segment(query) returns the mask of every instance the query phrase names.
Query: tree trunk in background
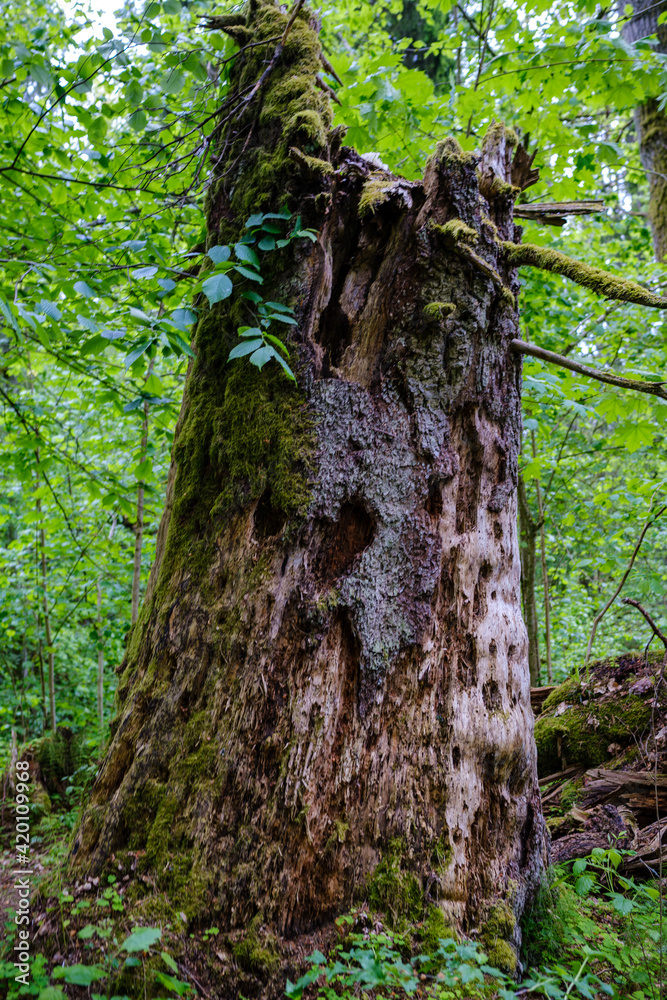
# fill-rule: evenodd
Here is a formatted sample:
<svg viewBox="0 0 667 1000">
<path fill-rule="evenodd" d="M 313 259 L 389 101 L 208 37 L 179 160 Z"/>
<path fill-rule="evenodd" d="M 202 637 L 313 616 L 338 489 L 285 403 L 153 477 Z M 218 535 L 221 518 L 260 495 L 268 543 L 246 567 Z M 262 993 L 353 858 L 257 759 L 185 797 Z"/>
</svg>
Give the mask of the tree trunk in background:
<svg viewBox="0 0 667 1000">
<path fill-rule="evenodd" d="M 144 518 L 144 485 L 140 481 L 137 491 L 137 504 L 135 526 L 135 542 L 133 560 L 133 570 L 131 600 L 131 623 L 135 624 L 138 618 L 141 575 L 141 560 L 143 540 Z M 140 462 L 144 461 L 146 456 L 148 437 L 148 416 L 149 404 L 145 401 L 140 454 Z"/>
<path fill-rule="evenodd" d="M 652 231 L 656 260 L 664 260 L 667 255 L 667 111 L 659 109 L 658 99 L 651 99 L 636 109 L 635 123 L 642 165 L 647 172 L 649 187 L 648 216 Z M 667 9 L 667 2 L 657 3 L 652 0 L 633 0 L 634 15 L 623 27 L 623 36 L 629 43 L 656 33 L 658 38 L 658 52 L 667 53 L 667 24 L 658 25 L 658 16 Z M 626 5 L 620 4 L 621 12 Z"/>
<path fill-rule="evenodd" d="M 103 732 L 104 722 L 104 651 L 102 641 L 102 618 L 101 609 L 102 605 L 101 582 L 99 577 L 96 584 L 97 608 L 97 632 L 98 652 L 97 675 L 97 703 L 100 732 Z"/>
<path fill-rule="evenodd" d="M 267 80 L 222 133 L 207 208 L 209 246 L 235 242 L 249 213 L 288 206 L 320 234 L 316 244 L 303 240 L 263 257 L 264 297 L 293 305 L 298 321 L 291 345 L 298 388 L 273 363 L 260 372 L 244 361 L 226 362 L 240 323 L 253 323 L 250 308 L 238 295 L 210 309 L 201 301 L 195 352 L 176 433 L 166 506 L 144 605 L 129 642 L 118 687 L 119 709 L 112 739 L 75 840 L 76 868 L 96 871 L 125 848 L 144 852 L 139 861 L 189 919 L 241 929 L 255 918 L 289 936 L 335 917 L 361 897 L 392 908 L 378 864 L 392 855 L 396 907 L 436 903 L 458 926 L 480 925 L 495 900 L 507 900 L 504 937 L 518 944 L 517 919 L 545 869 L 546 837 L 537 782 L 525 628 L 520 613 L 516 491 L 521 422 L 521 361 L 508 345 L 518 334 L 516 272 L 502 264 L 496 235 L 514 239 L 511 134 L 495 125 L 487 136 L 481 164 L 451 139 L 439 144 L 420 183 L 397 179 L 341 145 L 342 131 L 331 131 L 327 97 L 314 85 L 321 49 L 308 12 L 302 9 Z M 278 7 L 263 0 L 250 6 L 246 29 L 234 15 L 213 20 L 241 40 L 280 37 L 288 20 Z M 247 49 L 234 65 L 231 90 L 248 95 L 274 53 L 275 42 Z"/>
<path fill-rule="evenodd" d="M 530 680 L 532 686 L 541 686 L 539 639 L 536 593 L 536 540 L 538 528 L 533 519 L 527 499 L 524 480 L 520 475 L 518 486 L 518 497 L 521 571 L 521 590 L 524 620 L 526 625 L 528 637 L 528 653 Z"/>
</svg>

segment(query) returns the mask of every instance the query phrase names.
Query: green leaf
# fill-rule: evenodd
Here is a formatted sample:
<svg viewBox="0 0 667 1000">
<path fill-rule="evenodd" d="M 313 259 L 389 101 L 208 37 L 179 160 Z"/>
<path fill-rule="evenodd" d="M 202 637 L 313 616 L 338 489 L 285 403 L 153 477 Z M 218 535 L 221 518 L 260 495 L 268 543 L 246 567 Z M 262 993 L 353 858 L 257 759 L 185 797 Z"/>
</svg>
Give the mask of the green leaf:
<svg viewBox="0 0 667 1000">
<path fill-rule="evenodd" d="M 130 953 L 146 951 L 160 940 L 162 936 L 162 932 L 160 928 L 150 927 L 144 928 L 135 928 L 131 935 L 121 944 L 120 949 Z"/>
<path fill-rule="evenodd" d="M 577 876 L 581 874 L 586 870 L 587 864 L 586 859 L 577 859 L 573 865 L 573 873 Z"/>
<path fill-rule="evenodd" d="M 137 79 L 131 79 L 126 86 L 125 91 L 125 97 L 129 104 L 136 106 L 142 103 L 143 97 L 143 88 Z"/>
<path fill-rule="evenodd" d="M 254 354 L 251 355 L 250 362 L 261 370 L 266 363 L 274 357 L 279 358 L 279 356 L 273 347 L 267 345 L 256 350 Z"/>
<path fill-rule="evenodd" d="M 2 296 L 0 296 L 0 311 L 8 324 L 18 333 L 18 324 L 8 304 Z"/>
<path fill-rule="evenodd" d="M 106 136 L 108 128 L 106 119 L 101 115 L 93 119 L 93 120 L 88 127 L 88 136 L 91 143 L 96 144 L 102 143 Z"/>
<path fill-rule="evenodd" d="M 37 311 L 44 314 L 51 319 L 58 322 L 62 317 L 62 313 L 54 303 L 47 300 L 41 300 L 36 307 Z"/>
<path fill-rule="evenodd" d="M 74 283 L 74 289 L 78 294 L 83 296 L 87 298 L 91 298 L 97 296 L 95 290 L 88 285 L 85 281 L 81 280 Z"/>
<path fill-rule="evenodd" d="M 168 335 L 169 342 L 179 351 L 183 353 L 193 360 L 196 356 L 192 349 L 179 334 L 171 332 Z"/>
<path fill-rule="evenodd" d="M 126 370 L 140 358 L 151 345 L 153 342 L 152 338 L 139 342 L 128 355 L 124 359 L 125 368 Z"/>
<path fill-rule="evenodd" d="M 251 353 L 259 348 L 263 345 L 263 340 L 260 338 L 238 344 L 236 347 L 231 350 L 228 358 L 228 362 Z"/>
<path fill-rule="evenodd" d="M 151 325 L 152 327 L 154 320 L 143 311 L 134 307 L 130 307 L 129 312 L 132 318 L 136 320 L 143 325 Z"/>
<path fill-rule="evenodd" d="M 274 238 L 268 236 L 260 240 L 258 244 L 259 249 L 263 251 L 273 251 L 276 247 L 276 242 Z"/>
<path fill-rule="evenodd" d="M 284 314 L 269 313 L 269 318 L 273 319 L 286 324 L 293 325 L 298 325 L 297 321 L 294 317 Z"/>
<path fill-rule="evenodd" d="M 94 982 L 106 978 L 107 974 L 103 968 L 97 965 L 90 966 L 78 964 L 65 967 L 55 966 L 52 972 L 52 978 L 57 979 L 62 979 L 67 983 L 72 985 L 88 987 Z"/>
<path fill-rule="evenodd" d="M 231 253 L 229 246 L 223 245 L 217 245 L 208 249 L 207 254 L 215 264 L 222 263 L 230 259 Z"/>
<path fill-rule="evenodd" d="M 295 311 L 293 309 L 283 304 L 271 301 L 266 301 L 266 306 L 275 311 L 288 313 L 292 313 Z"/>
<path fill-rule="evenodd" d="M 612 903 L 614 910 L 623 915 L 626 915 L 632 912 L 634 908 L 634 904 L 632 900 L 618 893 L 612 893 Z"/>
<path fill-rule="evenodd" d="M 161 88 L 166 95 L 174 95 L 180 92 L 183 88 L 186 78 L 184 73 L 181 70 L 175 69 L 164 74 L 160 82 Z"/>
<path fill-rule="evenodd" d="M 46 67 L 38 63 L 33 63 L 28 68 L 29 73 L 33 80 L 39 85 L 43 87 L 51 87 L 52 83 L 52 78 L 50 73 Z"/>
<path fill-rule="evenodd" d="M 185 331 L 197 321 L 197 315 L 193 310 L 186 308 L 182 308 L 174 311 L 171 315 L 172 322 L 180 329 Z"/>
<path fill-rule="evenodd" d="M 259 283 L 263 283 L 263 279 L 261 275 L 249 269 L 239 265 L 235 265 L 235 270 L 243 276 L 249 279 Z"/>
<path fill-rule="evenodd" d="M 581 896 L 587 895 L 593 887 L 595 883 L 595 879 L 592 877 L 587 875 L 583 875 L 576 879 L 574 888 L 576 893 Z"/>
<path fill-rule="evenodd" d="M 147 115 L 143 109 L 138 109 L 129 115 L 129 123 L 131 127 L 135 132 L 139 132 L 145 129 L 147 122 Z"/>
<path fill-rule="evenodd" d="M 83 940 L 86 940 L 92 937 L 96 932 L 96 927 L 88 923 L 83 929 L 78 932 L 78 937 Z"/>
<path fill-rule="evenodd" d="M 152 278 L 159 270 L 157 266 L 146 266 L 134 269 L 130 273 L 133 278 L 138 279 Z"/>
<path fill-rule="evenodd" d="M 226 274 L 218 273 L 204 281 L 202 285 L 202 289 L 210 304 L 212 305 L 227 298 L 232 294 L 233 286 L 231 279 Z"/>
<path fill-rule="evenodd" d="M 174 972 L 178 971 L 177 965 L 174 959 L 166 952 L 162 950 L 161 956 L 166 965 Z"/>
<path fill-rule="evenodd" d="M 259 267 L 260 261 L 255 252 L 248 246 L 242 243 L 237 243 L 234 248 L 235 255 L 238 260 L 241 260 Z"/>
<path fill-rule="evenodd" d="M 171 991 L 177 994 L 177 996 L 182 997 L 193 991 L 193 987 L 190 985 L 181 981 L 181 980 L 161 972 L 156 972 L 155 977 L 157 981 Z"/>
</svg>

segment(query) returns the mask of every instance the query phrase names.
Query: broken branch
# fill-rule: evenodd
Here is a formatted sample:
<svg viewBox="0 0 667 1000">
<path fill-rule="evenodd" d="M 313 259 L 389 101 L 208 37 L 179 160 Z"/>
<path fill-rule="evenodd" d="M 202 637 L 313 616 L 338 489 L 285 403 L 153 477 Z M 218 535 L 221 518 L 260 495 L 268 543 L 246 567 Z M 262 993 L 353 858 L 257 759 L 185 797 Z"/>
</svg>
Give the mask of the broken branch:
<svg viewBox="0 0 667 1000">
<path fill-rule="evenodd" d="M 602 269 L 571 258 L 553 249 L 530 244 L 517 244 L 504 240 L 501 245 L 509 264 L 516 266 L 530 266 L 562 275 L 585 287 L 589 288 L 602 297 L 609 299 L 629 302 L 661 309 L 667 309 L 667 299 L 655 294 L 632 280 L 620 277 Z"/>
</svg>

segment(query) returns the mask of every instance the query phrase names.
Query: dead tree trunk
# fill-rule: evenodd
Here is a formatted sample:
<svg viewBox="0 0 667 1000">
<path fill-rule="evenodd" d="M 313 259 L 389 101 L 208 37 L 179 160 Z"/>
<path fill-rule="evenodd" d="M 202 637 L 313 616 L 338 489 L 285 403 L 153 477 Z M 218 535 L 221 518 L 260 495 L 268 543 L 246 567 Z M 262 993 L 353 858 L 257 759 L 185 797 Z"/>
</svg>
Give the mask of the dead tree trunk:
<svg viewBox="0 0 667 1000">
<path fill-rule="evenodd" d="M 534 520 L 528 502 L 523 477 L 519 477 L 518 492 L 521 574 L 521 590 L 524 620 L 526 625 L 528 638 L 528 654 L 530 681 L 532 686 L 540 686 L 541 678 L 537 608 L 535 581 L 536 577 L 536 542 L 539 526 Z"/>
<path fill-rule="evenodd" d="M 421 182 L 404 182 L 342 145 L 342 131 L 331 131 L 328 98 L 315 84 L 320 48 L 309 13 L 300 11 L 283 44 L 248 47 L 236 60 L 208 205 L 209 245 L 235 243 L 250 212 L 289 208 L 320 234 L 315 245 L 303 239 L 263 257 L 264 298 L 293 305 L 298 321 L 291 343 L 298 389 L 278 369 L 226 361 L 240 323 L 253 324 L 249 303 L 238 295 L 210 309 L 201 301 L 193 361 L 176 434 L 167 503 L 147 595 L 121 671 L 114 735 L 75 840 L 75 864 L 96 871 L 125 848 L 145 852 L 140 861 L 189 918 L 240 929 L 258 915 L 285 935 L 312 928 L 366 897 L 381 902 L 388 878 L 373 881 L 380 860 L 392 854 L 395 903 L 409 913 L 431 901 L 461 926 L 479 925 L 493 902 L 504 898 L 517 918 L 543 872 L 546 838 L 537 783 L 525 628 L 520 614 L 516 492 L 520 428 L 521 359 L 509 347 L 517 332 L 517 270 L 503 263 L 498 238 L 513 240 L 512 134 L 494 125 L 479 156 L 462 152 L 453 139 L 439 143 Z M 268 0 L 253 0 L 243 25 L 237 15 L 213 20 L 243 43 L 282 36 L 288 18 Z M 520 932 L 510 915 L 505 936 L 516 946 Z"/>
</svg>

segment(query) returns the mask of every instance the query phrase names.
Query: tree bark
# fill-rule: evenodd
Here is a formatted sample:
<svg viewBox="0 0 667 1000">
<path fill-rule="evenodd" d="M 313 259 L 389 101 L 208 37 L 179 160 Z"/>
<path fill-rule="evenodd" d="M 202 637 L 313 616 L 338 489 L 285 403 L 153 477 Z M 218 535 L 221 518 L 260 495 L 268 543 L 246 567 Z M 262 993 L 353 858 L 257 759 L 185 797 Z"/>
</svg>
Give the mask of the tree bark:
<svg viewBox="0 0 667 1000">
<path fill-rule="evenodd" d="M 651 98 L 635 110 L 635 125 L 641 162 L 647 173 L 649 189 L 648 215 L 653 237 L 655 256 L 658 261 L 664 260 L 667 255 L 667 113 L 659 108 L 658 98 Z M 658 39 L 657 51 L 663 54 L 667 53 L 667 24 L 658 25 L 658 16 L 667 9 L 667 3 L 657 3 L 652 0 L 633 0 L 633 15 L 623 28 L 623 36 L 630 42 L 656 34 Z"/>
<path fill-rule="evenodd" d="M 536 595 L 536 540 L 538 528 L 533 519 L 528 502 L 523 477 L 519 476 L 518 497 L 521 571 L 521 590 L 524 620 L 527 628 L 529 670 L 531 686 L 541 686 L 541 670 L 539 644 L 539 632 Z"/>
<path fill-rule="evenodd" d="M 144 518 L 144 495 L 145 491 L 143 482 L 140 482 L 137 489 L 137 500 L 136 517 L 134 529 L 135 535 L 135 542 L 133 558 L 133 569 L 131 599 L 131 622 L 134 626 L 138 619 L 141 577 L 141 560 L 143 540 Z M 146 401 L 143 408 L 144 412 L 140 454 L 140 462 L 145 461 L 148 439 L 148 417 L 149 405 Z"/>
<path fill-rule="evenodd" d="M 253 46 L 236 59 L 207 207 L 208 246 L 235 243 L 249 213 L 288 207 L 319 234 L 315 245 L 303 239 L 262 257 L 263 297 L 293 306 L 298 323 L 289 345 L 298 388 L 274 364 L 259 372 L 245 360 L 227 363 L 239 323 L 254 324 L 248 302 L 237 295 L 210 309 L 201 301 L 193 361 L 176 432 L 166 506 L 144 605 L 130 639 L 118 687 L 119 706 L 110 746 L 75 838 L 75 865 L 96 871 L 121 850 L 146 851 L 140 862 L 188 918 L 240 929 L 259 918 L 285 935 L 306 931 L 346 910 L 356 898 L 381 899 L 378 865 L 392 855 L 396 897 L 436 904 L 460 927 L 479 926 L 493 902 L 504 899 L 512 910 L 506 937 L 518 945 L 518 918 L 543 874 L 547 849 L 537 781 L 526 635 L 520 612 L 516 490 L 520 429 L 521 358 L 509 348 L 517 333 L 517 271 L 504 265 L 497 240 L 519 237 L 512 220 L 511 135 L 498 125 L 489 130 L 481 156 L 463 153 L 453 139 L 439 143 L 421 182 L 400 180 L 341 144 L 342 130 L 330 130 L 328 99 L 314 84 L 320 47 L 310 13 L 301 9 L 283 45 Z M 242 42 L 283 36 L 288 17 L 269 1 L 250 5 Z"/>
</svg>

